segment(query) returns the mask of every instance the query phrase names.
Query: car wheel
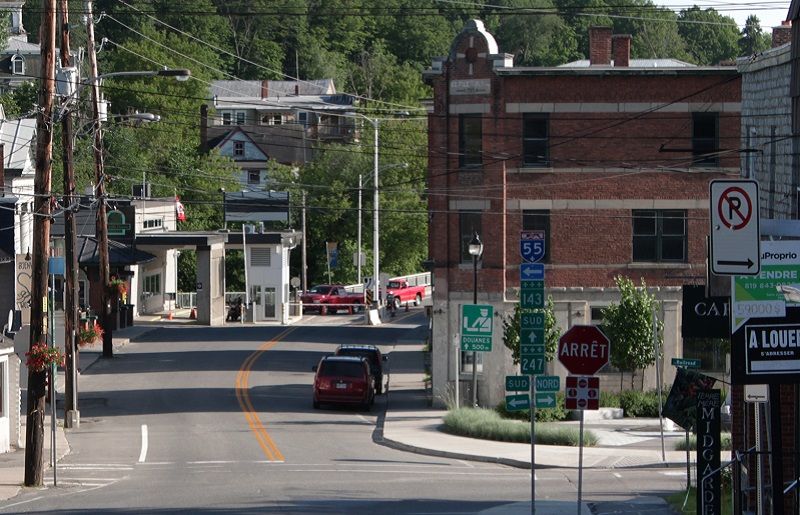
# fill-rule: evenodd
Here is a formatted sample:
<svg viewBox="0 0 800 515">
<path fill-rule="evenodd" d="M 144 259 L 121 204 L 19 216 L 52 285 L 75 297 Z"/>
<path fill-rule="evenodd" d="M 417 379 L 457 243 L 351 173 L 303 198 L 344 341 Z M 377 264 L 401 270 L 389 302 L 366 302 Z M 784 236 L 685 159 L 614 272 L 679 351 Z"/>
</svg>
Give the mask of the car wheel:
<svg viewBox="0 0 800 515">
<path fill-rule="evenodd" d="M 417 294 L 415 298 L 415 306 L 419 306 L 420 305 L 422 301 L 422 297 L 421 294 Z"/>
<path fill-rule="evenodd" d="M 395 297 L 394 300 L 394 306 L 395 310 L 396 310 L 400 309 L 401 305 L 401 301 L 399 297 Z"/>
</svg>

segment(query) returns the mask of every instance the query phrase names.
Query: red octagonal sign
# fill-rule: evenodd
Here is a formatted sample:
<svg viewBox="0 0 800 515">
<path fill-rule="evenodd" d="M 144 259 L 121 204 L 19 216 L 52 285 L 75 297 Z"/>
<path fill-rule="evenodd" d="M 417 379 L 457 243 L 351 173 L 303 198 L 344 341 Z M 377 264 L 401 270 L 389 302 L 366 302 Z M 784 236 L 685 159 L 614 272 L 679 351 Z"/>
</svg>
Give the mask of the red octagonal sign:
<svg viewBox="0 0 800 515">
<path fill-rule="evenodd" d="M 593 375 L 608 363 L 610 354 L 610 341 L 599 328 L 593 325 L 574 325 L 559 339 L 558 352 L 558 357 L 560 361 L 571 374 L 586 376 Z"/>
</svg>

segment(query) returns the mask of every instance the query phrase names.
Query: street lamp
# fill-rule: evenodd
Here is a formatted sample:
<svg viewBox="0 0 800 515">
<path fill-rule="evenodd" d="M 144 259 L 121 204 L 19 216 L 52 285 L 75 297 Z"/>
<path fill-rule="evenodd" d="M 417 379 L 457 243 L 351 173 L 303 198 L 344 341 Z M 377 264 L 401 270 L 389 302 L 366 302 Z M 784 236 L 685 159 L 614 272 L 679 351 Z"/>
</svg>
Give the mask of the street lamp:
<svg viewBox="0 0 800 515">
<path fill-rule="evenodd" d="M 473 260 L 473 304 L 477 306 L 477 267 L 478 259 L 482 256 L 483 250 L 483 245 L 477 232 L 474 232 L 472 240 L 468 243 L 468 251 Z M 477 351 L 472 351 L 472 399 L 473 407 L 478 407 L 477 398 Z"/>
</svg>

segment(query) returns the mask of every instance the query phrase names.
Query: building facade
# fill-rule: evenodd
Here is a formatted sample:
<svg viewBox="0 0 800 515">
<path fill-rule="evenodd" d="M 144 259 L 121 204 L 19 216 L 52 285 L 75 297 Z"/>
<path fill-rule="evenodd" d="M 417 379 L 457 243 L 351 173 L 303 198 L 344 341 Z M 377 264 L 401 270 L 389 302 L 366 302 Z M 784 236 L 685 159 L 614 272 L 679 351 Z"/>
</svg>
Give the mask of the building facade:
<svg viewBox="0 0 800 515">
<path fill-rule="evenodd" d="M 545 292 L 552 297 L 558 326 L 562 332 L 575 324 L 599 323 L 603 307 L 620 300 L 614 277 L 625 276 L 639 284 L 642 279 L 662 303 L 659 317 L 664 323 L 664 361 L 683 354 L 680 333 L 681 284 L 704 282 L 708 224 L 708 187 L 711 179 L 739 176 L 740 80 L 736 67 L 698 67 L 672 59 L 630 59 L 630 35 L 613 35 L 609 27 L 590 28 L 590 59 L 555 67 L 514 67 L 513 56 L 499 52 L 496 42 L 480 21 L 472 20 L 455 39 L 448 56 L 436 59 L 424 75 L 435 92 L 429 113 L 429 172 L 430 254 L 434 263 L 435 287 L 433 306 L 433 395 L 441 401 L 448 396 L 457 377 L 465 389 L 470 383 L 472 365 L 468 354 L 458 356 L 460 305 L 472 303 L 473 287 L 477 288 L 478 302 L 495 305 L 493 351 L 479 354 L 478 399 L 485 406 L 503 401 L 503 375 L 517 370 L 502 342 L 502 322 L 519 301 L 520 231 L 540 230 L 545 232 Z M 473 285 L 473 263 L 466 247 L 476 232 L 485 246 L 477 270 L 477 286 Z M 657 383 L 655 368 L 637 372 L 636 385 L 651 388 Z M 620 373 L 606 367 L 601 375 L 607 388 L 619 388 Z M 567 374 L 558 362 L 547 365 L 549 373 Z M 674 371 L 666 365 L 662 381 L 671 382 Z"/>
</svg>

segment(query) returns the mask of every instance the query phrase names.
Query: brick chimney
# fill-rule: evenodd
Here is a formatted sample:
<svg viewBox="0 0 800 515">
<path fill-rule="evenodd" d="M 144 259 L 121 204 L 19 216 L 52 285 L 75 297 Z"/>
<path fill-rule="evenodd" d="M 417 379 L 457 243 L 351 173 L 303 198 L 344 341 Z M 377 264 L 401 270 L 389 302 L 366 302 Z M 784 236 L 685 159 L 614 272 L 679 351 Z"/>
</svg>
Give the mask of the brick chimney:
<svg viewBox="0 0 800 515">
<path fill-rule="evenodd" d="M 611 65 L 611 56 L 612 28 L 599 26 L 594 26 L 589 28 L 589 55 L 590 65 Z"/>
<path fill-rule="evenodd" d="M 632 35 L 626 34 L 618 34 L 612 36 L 613 45 L 614 63 L 614 67 L 628 67 L 630 62 L 630 52 Z"/>
<path fill-rule="evenodd" d="M 781 26 L 773 27 L 772 32 L 772 43 L 771 47 L 774 48 L 785 44 L 791 42 L 791 21 L 787 20 L 782 22 Z"/>
<path fill-rule="evenodd" d="M 261 98 L 264 99 L 268 98 L 269 94 L 269 81 L 267 80 L 262 80 L 261 83 Z"/>
</svg>

